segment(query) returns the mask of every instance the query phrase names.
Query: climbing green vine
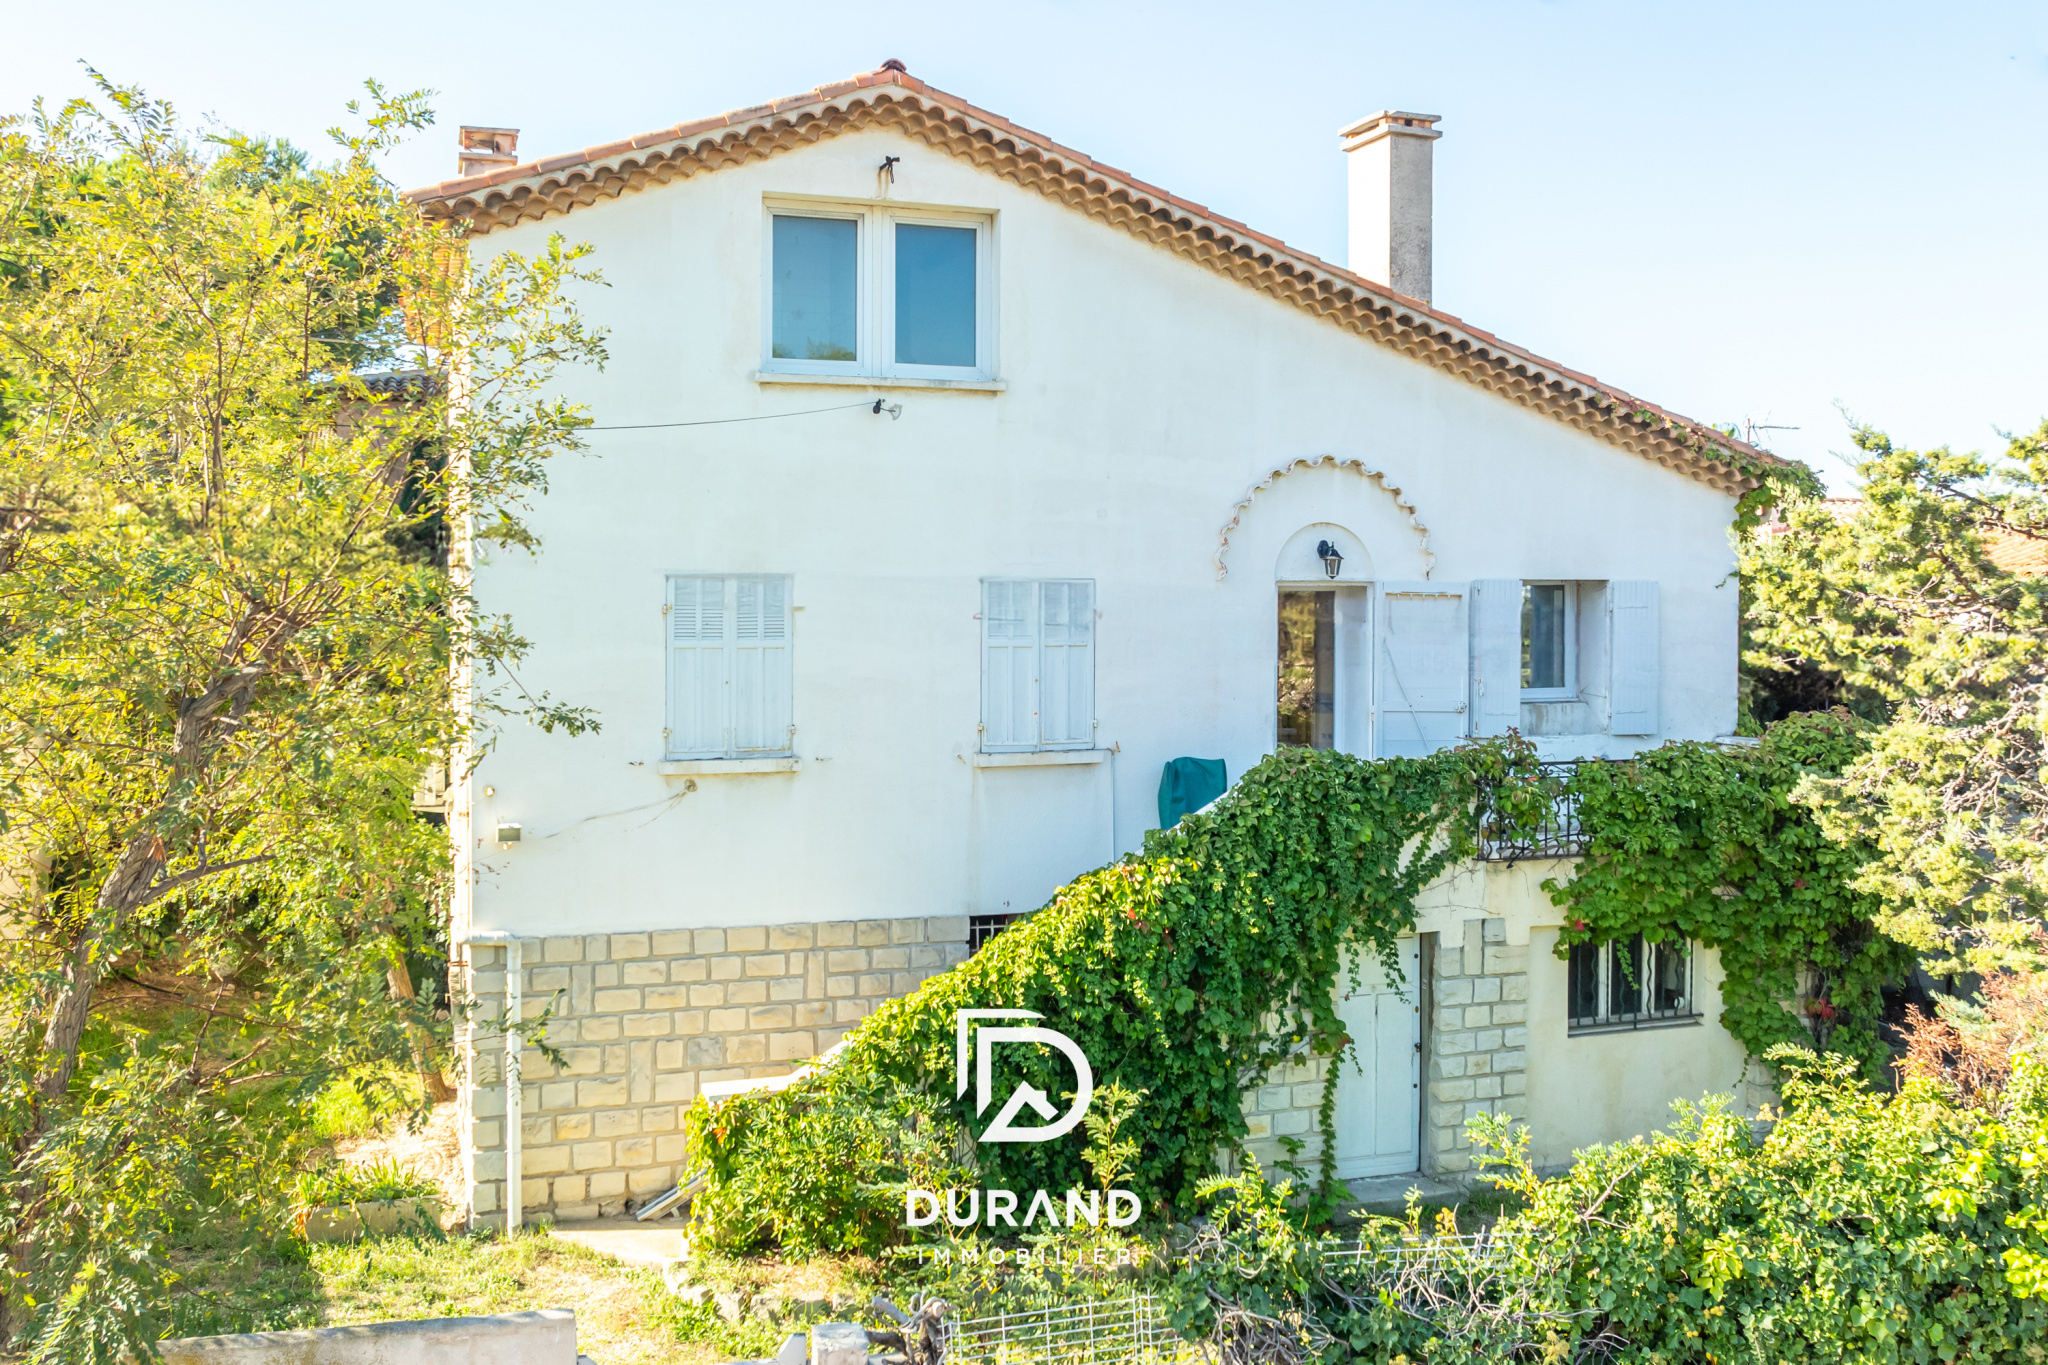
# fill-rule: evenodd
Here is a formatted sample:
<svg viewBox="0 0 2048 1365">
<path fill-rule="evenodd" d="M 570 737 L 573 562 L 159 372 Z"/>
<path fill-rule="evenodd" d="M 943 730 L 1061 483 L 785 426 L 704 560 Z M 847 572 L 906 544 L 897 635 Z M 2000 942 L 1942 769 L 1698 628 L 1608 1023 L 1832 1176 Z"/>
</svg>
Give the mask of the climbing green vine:
<svg viewBox="0 0 2048 1365">
<path fill-rule="evenodd" d="M 996 1189 L 1059 1189 L 1089 1184 L 1078 1142 L 972 1144 L 989 1119 L 954 1085 L 957 1010 L 1030 1010 L 1082 1046 L 1099 1083 L 1146 1095 L 1119 1132 L 1136 1146 L 1127 1177 L 1157 1216 L 1183 1212 L 1222 1151 L 1242 1151 L 1249 1134 L 1243 1098 L 1289 1060 L 1332 1058 L 1321 1100 L 1321 1132 L 1332 1132 L 1337 1079 L 1348 1043 L 1334 992 L 1349 950 L 1378 958 L 1397 980 L 1396 938 L 1413 930 L 1416 896 L 1452 863 L 1473 853 L 1481 819 L 1496 838 L 1550 819 L 1558 788 L 1538 773 L 1533 745 L 1511 736 L 1417 759 L 1362 760 L 1341 753 L 1288 749 L 1266 758 L 1213 807 L 1147 836 L 1143 852 L 1077 878 L 1032 918 L 997 937 L 969 960 L 870 1015 L 833 1066 L 787 1090 L 694 1107 L 688 1121 L 698 1229 L 730 1250 L 777 1240 L 799 1250 L 850 1237 L 868 1251 L 901 1237 L 902 1190 L 946 1170 Z M 1802 776 L 1834 774 L 1861 749 L 1863 731 L 1846 715 L 1808 715 L 1782 722 L 1754 749 L 1679 742 L 1623 762 L 1583 764 L 1568 784 L 1590 844 L 1576 877 L 1544 883 L 1567 920 L 1559 946 L 1633 936 L 1692 939 L 1721 952 L 1723 1023 L 1756 1057 L 1784 1041 L 1846 1054 L 1878 1077 L 1880 985 L 1910 963 L 1906 952 L 1870 928 L 1868 903 L 1847 886 L 1869 851 L 1827 842 L 1794 793 Z M 1066 1060 L 1041 1049 L 997 1051 L 995 1094 L 1031 1085 L 1057 1104 L 1072 1085 Z M 1334 1183 L 1334 1144 L 1321 1144 L 1322 1186 Z M 812 1209 L 824 1191 L 837 1213 L 822 1222 Z"/>
<path fill-rule="evenodd" d="M 969 1093 L 956 1098 L 954 1014 L 961 1009 L 1030 1009 L 1078 1043 L 1094 1064 L 1097 1080 L 1148 1096 L 1121 1131 L 1138 1144 L 1129 1183 L 1158 1213 L 1185 1206 L 1195 1184 L 1214 1171 L 1217 1151 L 1239 1149 L 1249 1133 L 1241 1098 L 1288 1058 L 1337 1055 L 1347 1041 L 1331 991 L 1350 945 L 1398 972 L 1394 941 L 1412 927 L 1414 899 L 1426 884 L 1472 848 L 1472 809 L 1478 781 L 1504 771 L 1506 749 L 1491 744 L 1414 759 L 1361 760 L 1338 752 L 1285 749 L 1260 762 L 1213 808 L 1148 835 L 1143 852 L 1079 877 L 1030 919 L 995 938 L 968 961 L 870 1015 L 835 1064 L 815 1082 L 772 1096 L 749 1096 L 693 1118 L 692 1168 L 707 1177 L 698 1216 L 725 1229 L 789 1222 L 762 1196 L 770 1181 L 739 1181 L 736 1146 L 759 1142 L 778 1125 L 724 1117 L 733 1104 L 795 1112 L 812 1105 L 889 1107 L 904 1088 L 935 1096 L 938 1113 L 965 1131 L 986 1127 Z M 1060 1189 L 1088 1184 L 1076 1142 L 985 1145 L 973 1154 L 984 1184 L 1011 1189 Z M 1020 1048 L 997 1053 L 999 1094 L 1028 1082 L 1056 1101 L 1073 1085 L 1064 1059 Z M 775 1151 L 813 1183 L 859 1145 L 821 1140 L 805 1152 Z"/>
<path fill-rule="evenodd" d="M 1876 1028 L 1883 1010 L 1880 988 L 1910 969 L 1912 954 L 1871 927 L 1872 899 L 1850 888 L 1873 849 L 1828 841 L 1796 793 L 1802 777 L 1836 775 L 1865 749 L 1867 726 L 1842 712 L 1795 715 L 1771 728 L 1754 748 L 1676 742 L 1624 762 L 1581 765 L 1569 784 L 1588 840 L 1586 856 L 1569 880 L 1552 879 L 1543 884 L 1566 913 L 1558 949 L 1642 934 L 1649 942 L 1682 937 L 1718 950 L 1723 971 L 1721 1021 L 1754 1057 L 1787 1041 L 1851 1056 L 1872 1082 L 1882 1081 L 1886 1050 Z"/>
</svg>

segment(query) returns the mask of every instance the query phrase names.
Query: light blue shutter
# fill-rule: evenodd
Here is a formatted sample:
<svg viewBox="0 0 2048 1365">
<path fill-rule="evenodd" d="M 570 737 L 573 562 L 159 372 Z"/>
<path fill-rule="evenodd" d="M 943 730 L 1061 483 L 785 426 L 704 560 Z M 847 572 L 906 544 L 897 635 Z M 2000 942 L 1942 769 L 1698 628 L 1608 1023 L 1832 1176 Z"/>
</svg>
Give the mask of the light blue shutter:
<svg viewBox="0 0 2048 1365">
<path fill-rule="evenodd" d="M 726 579 L 719 577 L 678 577 L 670 580 L 668 699 L 668 753 L 675 755 L 699 755 L 724 752 L 726 673 Z"/>
<path fill-rule="evenodd" d="M 991 580 L 984 583 L 983 748 L 987 750 L 1026 748 L 1038 744 L 1037 584 L 1031 582 Z"/>
<path fill-rule="evenodd" d="M 1522 642 L 1522 580 L 1478 580 L 1471 585 L 1472 663 L 1474 703 L 1473 734 L 1484 736 L 1502 736 L 1520 725 Z"/>
<path fill-rule="evenodd" d="M 1466 687 L 1470 670 L 1464 584 L 1396 583 L 1381 585 L 1376 690 L 1376 745 L 1380 756 L 1422 756 L 1456 743 L 1466 731 Z"/>
<path fill-rule="evenodd" d="M 1092 583 L 1085 581 L 1054 581 L 1041 584 L 1042 617 L 1040 681 L 1041 715 L 1040 742 L 1049 747 L 1091 747 L 1093 742 L 1093 627 Z"/>
<path fill-rule="evenodd" d="M 1649 736 L 1659 733 L 1660 662 L 1659 585 L 1654 581 L 1617 581 L 1608 584 L 1612 673 L 1610 732 L 1619 736 Z"/>
<path fill-rule="evenodd" d="M 787 578 L 747 576 L 735 579 L 732 663 L 733 721 L 732 753 L 739 754 L 785 753 L 791 745 L 789 584 Z"/>
</svg>

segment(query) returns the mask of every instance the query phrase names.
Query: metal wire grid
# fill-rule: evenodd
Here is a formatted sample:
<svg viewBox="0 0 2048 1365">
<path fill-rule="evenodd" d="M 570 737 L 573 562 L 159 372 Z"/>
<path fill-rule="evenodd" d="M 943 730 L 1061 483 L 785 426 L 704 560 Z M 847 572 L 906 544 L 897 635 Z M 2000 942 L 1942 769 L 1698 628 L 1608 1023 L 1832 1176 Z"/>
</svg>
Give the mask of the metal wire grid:
<svg viewBox="0 0 2048 1365">
<path fill-rule="evenodd" d="M 1580 822 L 1577 798 L 1567 788 L 1580 763 L 1575 760 L 1539 763 L 1534 777 L 1510 779 L 1518 785 L 1533 784 L 1548 802 L 1549 812 L 1536 829 L 1507 834 L 1495 800 L 1500 784 L 1487 783 L 1479 792 L 1480 859 L 1486 861 L 1513 861 L 1578 856 L 1585 852 L 1585 835 Z"/>
<path fill-rule="evenodd" d="M 1127 1362 L 1173 1365 L 1208 1360 L 1207 1343 L 1183 1340 L 1173 1330 L 1150 1294 L 1119 1299 L 1067 1304 L 948 1323 L 942 1327 L 946 1365 L 1123 1365 Z M 1327 1270 L 1353 1273 L 1373 1282 L 1462 1281 L 1489 1276 L 1504 1268 L 1522 1243 L 1518 1240 L 1483 1233 L 1463 1236 L 1435 1236 L 1407 1244 L 1340 1242 L 1325 1248 L 1322 1259 Z"/>
<path fill-rule="evenodd" d="M 1463 1274 L 1494 1271 L 1509 1261 L 1525 1240 L 1484 1232 L 1470 1235 L 1432 1236 L 1413 1242 L 1371 1244 L 1357 1241 L 1337 1242 L 1325 1248 L 1321 1258 L 1326 1270 L 1353 1269 L 1375 1279 L 1401 1274 Z"/>
<path fill-rule="evenodd" d="M 1125 1362 L 1193 1362 L 1204 1358 L 1199 1344 L 1181 1339 L 1172 1329 L 1151 1295 L 1134 1295 L 1124 1299 L 1068 1304 L 947 1324 L 943 1359 L 950 1365 L 1119 1365 Z"/>
</svg>

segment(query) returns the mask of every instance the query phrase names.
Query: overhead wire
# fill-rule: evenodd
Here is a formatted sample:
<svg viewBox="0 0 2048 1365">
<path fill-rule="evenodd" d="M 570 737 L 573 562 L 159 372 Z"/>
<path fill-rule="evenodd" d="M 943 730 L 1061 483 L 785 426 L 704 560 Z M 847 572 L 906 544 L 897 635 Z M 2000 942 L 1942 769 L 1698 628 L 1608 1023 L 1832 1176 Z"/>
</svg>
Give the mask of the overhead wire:
<svg viewBox="0 0 2048 1365">
<path fill-rule="evenodd" d="M 886 411 L 895 419 L 901 412 L 901 404 L 885 406 L 883 400 L 875 399 L 814 409 L 731 418 L 642 424 L 598 425 L 580 428 L 585 431 L 604 431 L 661 429 L 750 422 L 811 415 L 862 408 L 878 415 Z"/>
</svg>

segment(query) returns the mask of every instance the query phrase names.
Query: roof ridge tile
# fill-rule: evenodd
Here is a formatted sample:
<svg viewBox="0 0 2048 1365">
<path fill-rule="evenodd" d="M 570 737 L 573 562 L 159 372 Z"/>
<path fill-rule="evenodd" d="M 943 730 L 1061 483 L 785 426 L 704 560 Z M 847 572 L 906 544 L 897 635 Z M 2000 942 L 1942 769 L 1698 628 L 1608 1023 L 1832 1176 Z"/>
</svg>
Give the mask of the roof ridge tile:
<svg viewBox="0 0 2048 1365">
<path fill-rule="evenodd" d="M 892 123 L 921 114 L 985 150 L 967 151 L 917 125 L 904 130 L 1028 188 L 1068 202 L 1059 185 L 1098 193 L 1110 209 L 1095 215 L 1157 243 L 1155 232 L 1133 226 L 1131 216 L 1182 231 L 1195 243 L 1214 242 L 1222 251 L 1187 250 L 1194 260 L 1331 318 L 1355 332 L 1453 372 L 1513 400 L 1601 433 L 1612 443 L 1731 491 L 1755 486 L 1759 476 L 1738 468 L 1737 455 L 1775 466 L 1794 463 L 1535 354 L 1453 316 L 1103 163 L 897 70 L 885 67 L 792 96 L 573 152 L 413 189 L 405 197 L 438 216 L 470 218 L 473 236 L 527 218 L 570 212 L 593 201 L 571 185 L 616 184 L 605 197 L 644 183 L 663 183 L 675 173 L 662 167 L 698 155 L 687 143 L 710 133 L 753 126 L 738 139 L 705 139 L 723 152 L 702 165 L 712 169 L 800 145 L 775 131 L 803 126 L 792 114 L 854 96 L 843 108 L 817 108 L 830 133 L 883 116 Z M 1309 303 L 1302 290 L 1262 285 L 1253 267 L 1350 299 L 1337 307 Z M 1000 132 L 1017 162 L 1039 164 L 1052 175 L 1017 173 L 985 158 Z M 1480 359 L 1516 383 L 1498 385 L 1443 357 L 1443 349 Z M 631 173 L 597 163 L 676 143 L 675 151 L 634 162 Z M 1531 388 L 1567 389 L 1569 384 L 1584 387 L 1557 395 L 1569 401 L 1569 415 L 1558 413 Z M 892 86 L 920 99 L 860 98 L 865 92 Z M 587 165 L 588 174 L 550 182 L 550 173 Z M 1582 418 L 1588 406 L 1613 405 L 1592 424 Z M 884 116 L 891 104 L 911 113 Z"/>
</svg>

